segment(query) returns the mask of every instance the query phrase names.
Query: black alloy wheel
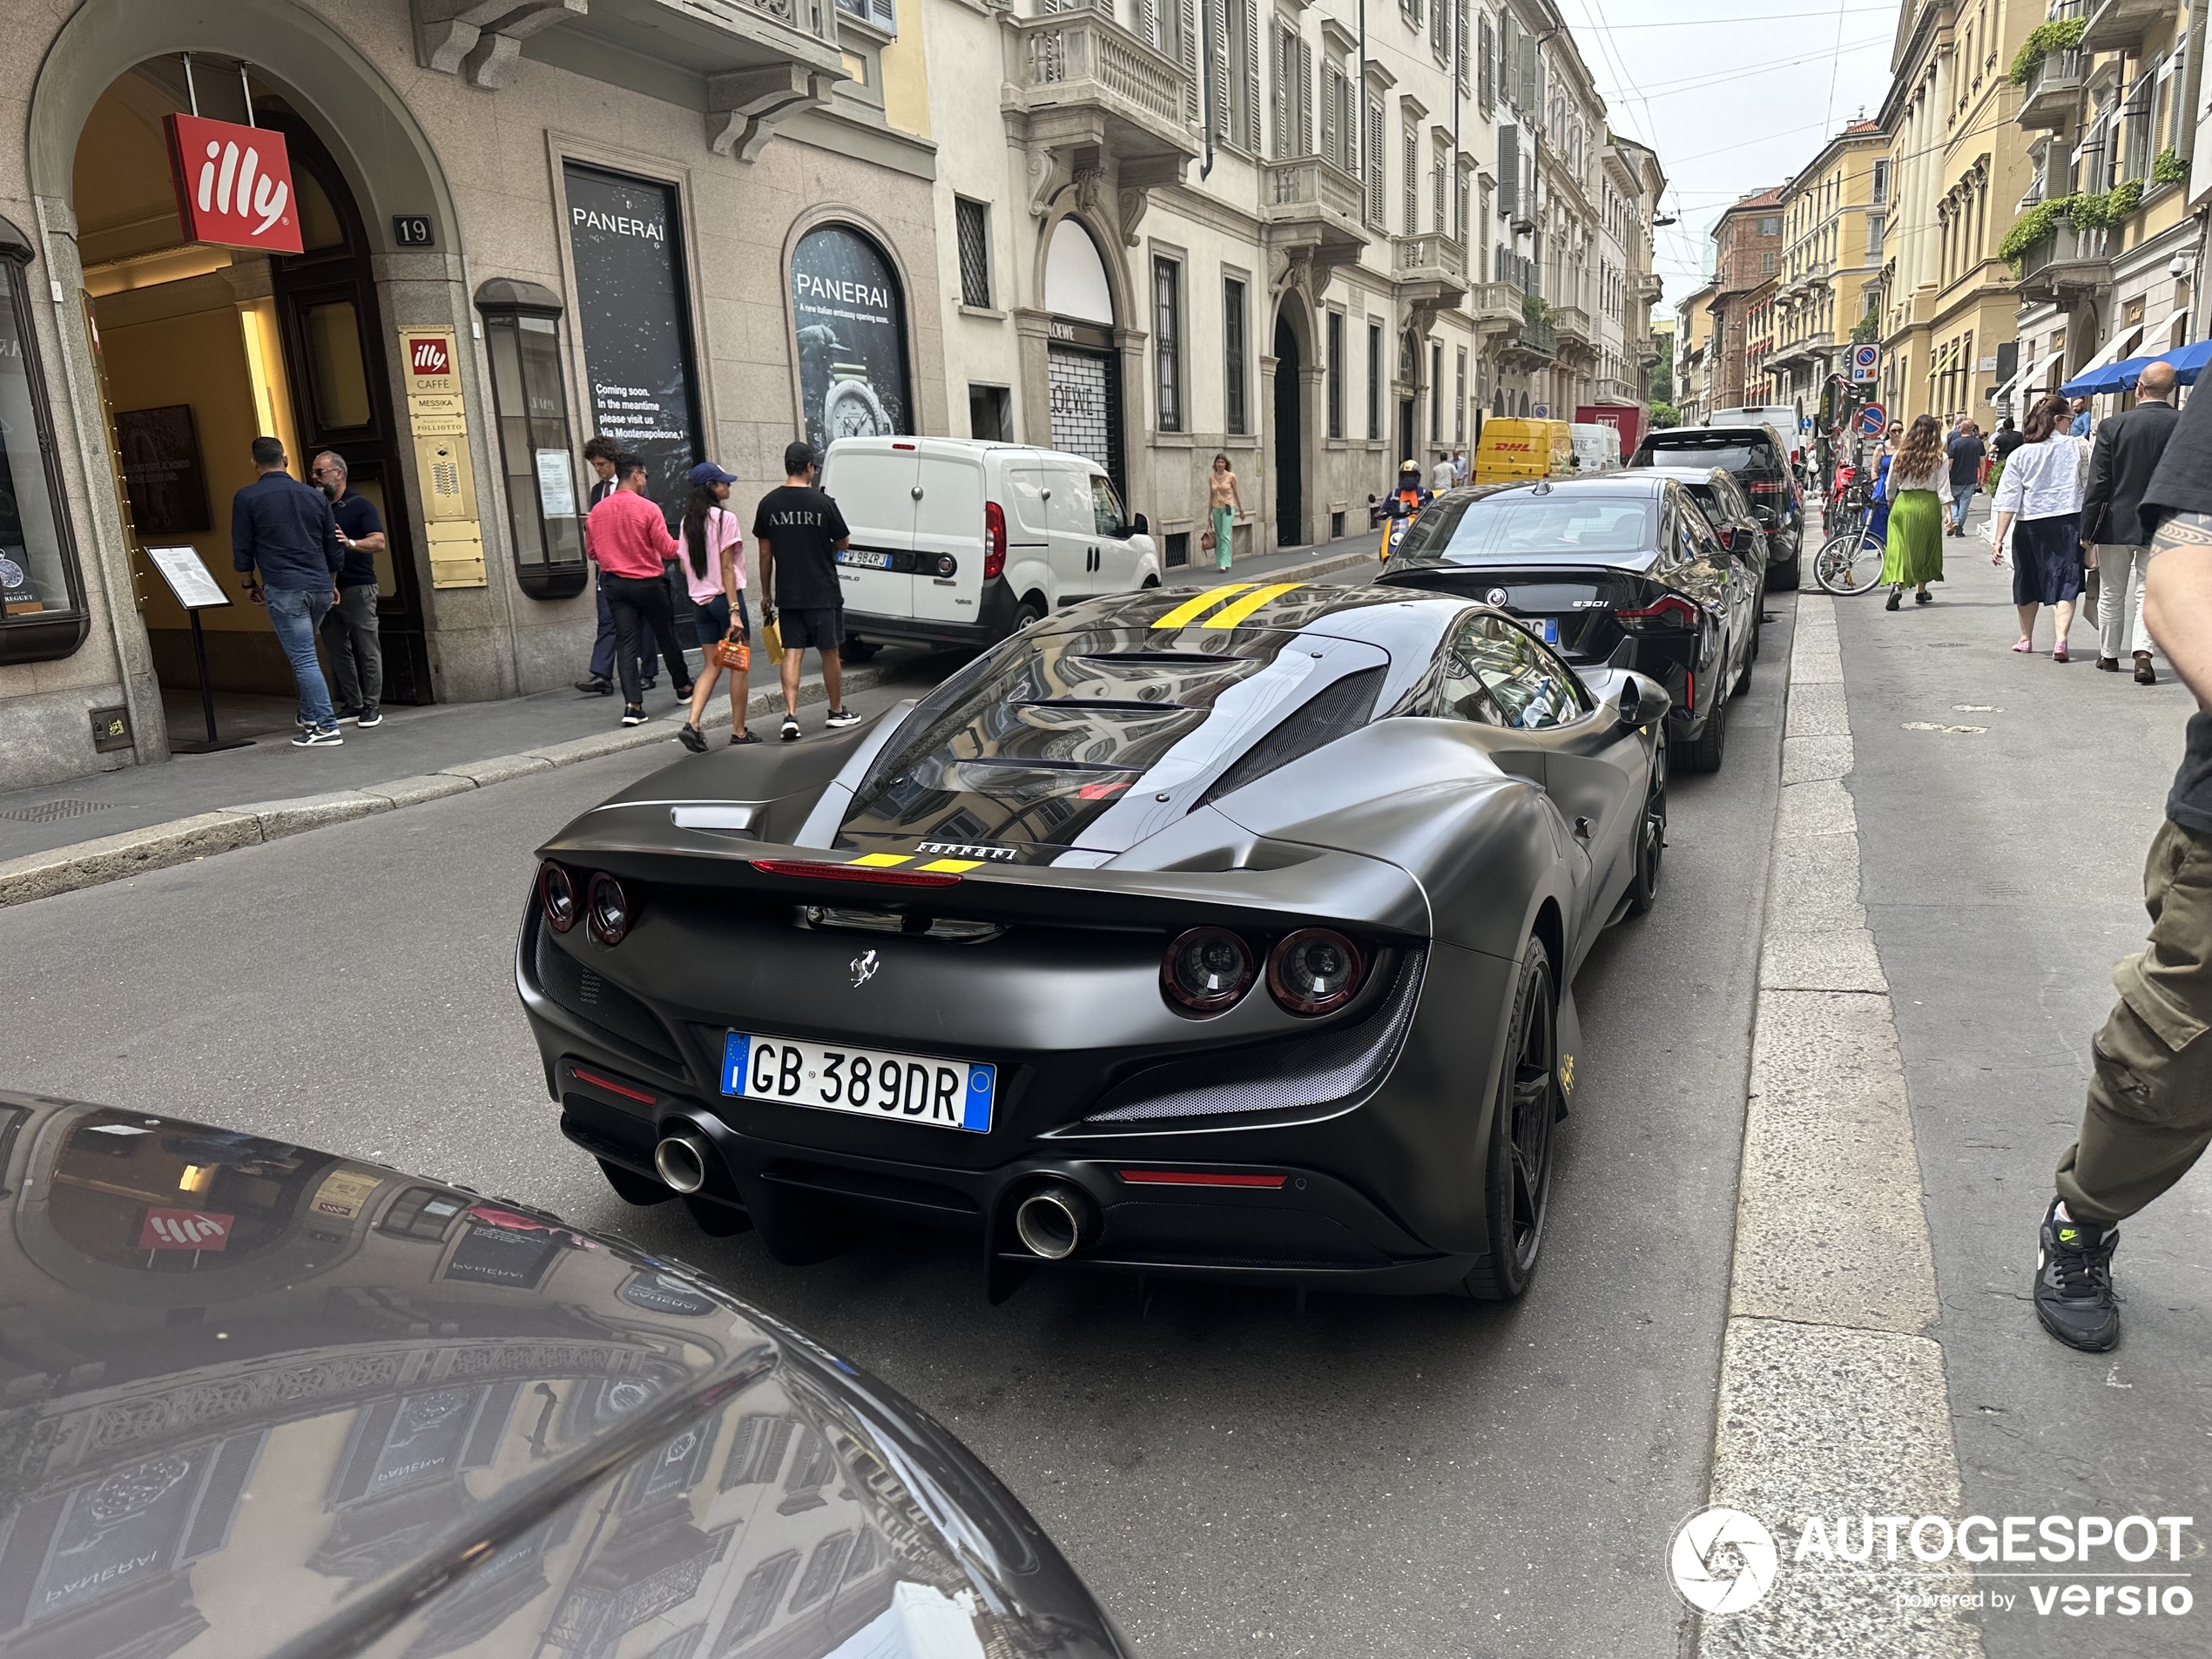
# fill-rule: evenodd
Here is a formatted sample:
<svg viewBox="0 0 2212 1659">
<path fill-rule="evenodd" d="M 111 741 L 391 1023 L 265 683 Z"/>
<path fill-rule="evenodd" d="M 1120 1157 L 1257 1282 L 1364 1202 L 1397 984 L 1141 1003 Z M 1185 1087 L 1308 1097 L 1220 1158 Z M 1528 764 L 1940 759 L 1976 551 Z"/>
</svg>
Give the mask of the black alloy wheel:
<svg viewBox="0 0 2212 1659">
<path fill-rule="evenodd" d="M 1492 1120 L 1486 1180 L 1486 1220 L 1489 1246 L 1487 1261 L 1469 1272 L 1459 1292 L 1474 1299 L 1509 1300 L 1522 1295 L 1533 1278 L 1541 1248 L 1554 1162 L 1556 1124 L 1561 1116 L 1555 993 L 1550 954 L 1541 938 L 1532 936 L 1527 944 Z"/>
<path fill-rule="evenodd" d="M 1704 773 L 1718 772 L 1724 759 L 1726 719 L 1730 699 L 1724 691 L 1715 698 L 1703 728 L 1696 738 L 1686 742 L 1683 761 L 1686 771 Z"/>
<path fill-rule="evenodd" d="M 1642 823 L 1639 827 L 1635 868 L 1629 896 L 1629 914 L 1640 915 L 1649 913 L 1656 903 L 1660 890 L 1666 826 L 1665 786 L 1668 755 L 1663 725 L 1656 737 Z"/>
</svg>

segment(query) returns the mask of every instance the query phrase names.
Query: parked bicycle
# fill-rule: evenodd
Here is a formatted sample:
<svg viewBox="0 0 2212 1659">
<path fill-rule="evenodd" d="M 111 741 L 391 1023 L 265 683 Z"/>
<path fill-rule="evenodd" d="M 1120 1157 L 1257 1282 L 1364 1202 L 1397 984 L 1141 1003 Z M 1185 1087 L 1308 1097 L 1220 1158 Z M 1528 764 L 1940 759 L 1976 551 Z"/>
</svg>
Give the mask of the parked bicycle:
<svg viewBox="0 0 2212 1659">
<path fill-rule="evenodd" d="M 1823 543 L 1814 556 L 1814 577 L 1821 590 L 1841 597 L 1867 593 L 1879 583 L 1885 556 L 1885 537 L 1875 532 L 1876 511 L 1866 483 L 1855 478 L 1842 491 L 1837 509 L 1825 522 L 1839 527 Z"/>
</svg>

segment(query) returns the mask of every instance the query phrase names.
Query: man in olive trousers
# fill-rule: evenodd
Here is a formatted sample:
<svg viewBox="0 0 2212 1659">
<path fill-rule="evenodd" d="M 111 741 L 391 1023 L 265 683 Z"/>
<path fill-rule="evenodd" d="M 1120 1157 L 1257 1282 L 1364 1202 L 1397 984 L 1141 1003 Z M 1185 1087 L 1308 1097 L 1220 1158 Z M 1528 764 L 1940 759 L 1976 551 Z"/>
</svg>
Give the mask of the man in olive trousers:
<svg viewBox="0 0 2212 1659">
<path fill-rule="evenodd" d="M 2120 1312 L 2110 1271 L 2121 1221 L 2142 1209 L 2187 1175 L 2212 1141 L 2212 395 L 2198 393 L 2177 422 L 2142 500 L 2141 516 L 2151 536 L 2142 622 L 2199 704 L 2187 727 L 2185 752 L 2145 870 L 2145 898 L 2152 925 L 2147 949 L 2118 963 L 2112 974 L 2121 997 L 2094 1041 L 2093 1073 L 2079 1138 L 2059 1160 L 2055 1197 L 2042 1222 L 2039 1264 L 2032 1293 L 2039 1320 L 2059 1340 L 2087 1352 L 2107 1351 L 2120 1340 Z"/>
</svg>

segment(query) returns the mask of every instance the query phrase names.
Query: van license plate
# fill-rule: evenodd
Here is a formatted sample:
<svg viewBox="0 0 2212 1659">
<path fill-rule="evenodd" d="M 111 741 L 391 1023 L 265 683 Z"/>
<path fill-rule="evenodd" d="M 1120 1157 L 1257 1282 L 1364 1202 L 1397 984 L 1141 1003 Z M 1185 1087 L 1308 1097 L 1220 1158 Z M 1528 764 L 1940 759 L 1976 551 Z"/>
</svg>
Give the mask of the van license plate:
<svg viewBox="0 0 2212 1659">
<path fill-rule="evenodd" d="M 867 569 L 889 570 L 893 565 L 893 556 L 888 553 L 873 550 L 846 549 L 839 550 L 836 556 L 838 563 Z"/>
<path fill-rule="evenodd" d="M 992 1125 L 995 1079 L 995 1065 L 733 1032 L 726 1035 L 721 1080 L 723 1095 L 859 1115 L 914 1124 L 988 1133 Z"/>
</svg>

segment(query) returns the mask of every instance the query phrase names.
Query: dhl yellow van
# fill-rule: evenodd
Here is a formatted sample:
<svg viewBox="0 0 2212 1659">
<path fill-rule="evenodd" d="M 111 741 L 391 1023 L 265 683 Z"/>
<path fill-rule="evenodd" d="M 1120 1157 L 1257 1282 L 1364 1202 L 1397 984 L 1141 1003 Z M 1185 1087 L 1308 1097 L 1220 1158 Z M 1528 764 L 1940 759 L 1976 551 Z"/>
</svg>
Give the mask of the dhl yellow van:
<svg viewBox="0 0 2212 1659">
<path fill-rule="evenodd" d="M 1474 461 L 1473 482 L 1484 484 L 1570 475 L 1575 470 L 1573 443 L 1569 423 L 1554 420 L 1494 417 L 1484 421 Z"/>
</svg>

